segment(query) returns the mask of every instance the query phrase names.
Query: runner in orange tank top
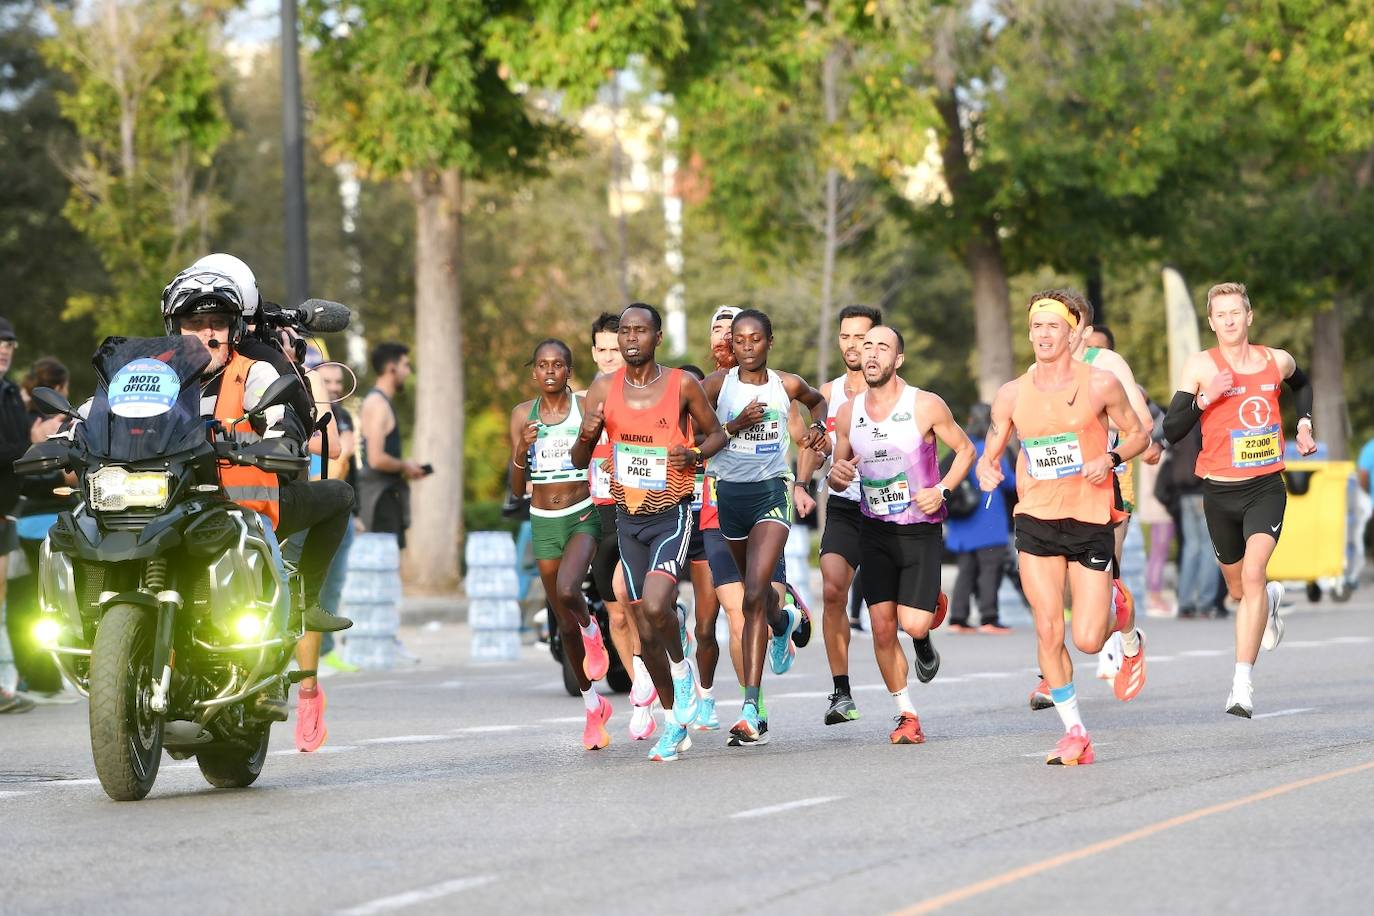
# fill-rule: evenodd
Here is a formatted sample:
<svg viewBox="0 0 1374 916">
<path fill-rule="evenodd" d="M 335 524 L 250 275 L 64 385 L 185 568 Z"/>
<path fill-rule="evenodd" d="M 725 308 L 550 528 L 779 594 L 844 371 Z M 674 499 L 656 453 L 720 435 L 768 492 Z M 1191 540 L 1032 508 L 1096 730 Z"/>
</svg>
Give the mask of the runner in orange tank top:
<svg viewBox="0 0 1374 916">
<path fill-rule="evenodd" d="M 1021 499 L 1016 509 L 1015 538 L 1020 557 L 1022 583 L 1036 623 L 1039 663 L 1066 733 L 1046 763 L 1068 765 L 1093 763 L 1094 751 L 1080 716 L 1072 679 L 1072 664 L 1064 640 L 1063 596 L 1066 580 L 1072 597 L 1072 628 L 1075 645 L 1085 653 L 1099 653 L 1113 628 L 1109 605 L 1114 545 L 1112 526 L 1119 518 L 1112 499 L 1111 469 L 1143 452 L 1150 439 L 1128 401 L 1125 390 L 1113 374 L 1072 359 L 1075 331 L 1084 319 L 1080 295 L 1070 290 L 1049 290 L 1032 296 L 1028 309 L 1031 341 L 1037 361 L 1026 374 L 1002 386 L 995 398 L 984 456 L 976 466 L 981 489 L 989 493 L 1003 482 L 999 459 L 1015 429 L 1026 454 L 1026 474 L 1017 476 Z M 1133 628 L 1122 635 L 1126 654 L 1115 685 L 1118 697 L 1128 701 L 1144 684 L 1145 656 L 1142 636 Z M 1120 430 L 1121 441 L 1115 453 L 1107 449 L 1108 419 Z"/>
<path fill-rule="evenodd" d="M 662 337 L 662 318 L 653 306 L 635 302 L 621 313 L 617 337 L 626 366 L 610 376 L 599 376 L 588 390 L 582 427 L 572 450 L 572 463 L 585 468 L 604 428 L 614 449 L 605 469 L 612 472 L 611 493 L 616 498 L 618 539 L 622 563 L 641 644 L 641 654 L 666 712 L 663 735 L 649 755 L 651 760 L 672 761 L 691 744 L 685 728 L 693 722 L 699 707 L 695 678 L 684 656 L 684 642 L 676 612 L 678 577 L 686 560 L 691 531 L 691 506 L 696 469 L 725 445 L 725 437 L 698 381 L 680 370 L 663 368 L 654 359 Z M 692 429 L 705 435 L 699 447 L 692 444 Z"/>
<path fill-rule="evenodd" d="M 1313 398 L 1309 381 L 1288 352 L 1252 344 L 1248 337 L 1253 313 L 1244 284 L 1222 282 L 1208 292 L 1208 321 L 1219 342 L 1216 348 L 1194 355 L 1184 367 L 1180 390 L 1176 392 L 1165 420 L 1165 433 L 1171 443 L 1181 441 L 1201 419 L 1203 443 L 1195 473 L 1203 479 L 1203 505 L 1209 532 L 1231 597 L 1239 602 L 1236 618 L 1236 665 L 1225 711 L 1249 719 L 1253 710 L 1252 669 L 1261 647 L 1272 650 L 1282 639 L 1284 624 L 1279 615 L 1283 586 L 1267 580 L 1267 567 L 1282 529 L 1287 491 L 1282 477 L 1284 442 L 1278 396 L 1281 383 L 1289 384 L 1298 414 L 1296 444 L 1300 456 L 1315 453 L 1311 417 Z"/>
</svg>

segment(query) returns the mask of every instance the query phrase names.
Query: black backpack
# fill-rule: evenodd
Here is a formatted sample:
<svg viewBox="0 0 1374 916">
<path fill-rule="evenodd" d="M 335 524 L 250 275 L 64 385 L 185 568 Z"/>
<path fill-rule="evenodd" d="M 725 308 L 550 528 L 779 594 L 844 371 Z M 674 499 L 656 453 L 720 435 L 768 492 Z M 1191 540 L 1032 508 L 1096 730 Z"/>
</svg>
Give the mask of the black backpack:
<svg viewBox="0 0 1374 916">
<path fill-rule="evenodd" d="M 947 516 L 952 519 L 961 519 L 971 516 L 979 507 L 982 496 L 973 481 L 974 475 L 972 471 L 949 492 L 946 501 Z M 939 467 L 942 478 L 949 470 L 955 454 L 951 451 L 940 460 Z"/>
</svg>

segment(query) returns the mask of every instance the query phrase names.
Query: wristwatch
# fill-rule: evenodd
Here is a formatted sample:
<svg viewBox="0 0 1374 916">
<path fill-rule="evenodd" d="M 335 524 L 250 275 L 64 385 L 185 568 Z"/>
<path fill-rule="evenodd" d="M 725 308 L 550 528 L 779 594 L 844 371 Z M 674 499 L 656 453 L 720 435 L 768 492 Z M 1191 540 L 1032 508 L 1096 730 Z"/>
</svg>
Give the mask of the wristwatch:
<svg viewBox="0 0 1374 916">
<path fill-rule="evenodd" d="M 947 487 L 941 484 L 936 486 L 943 503 L 943 501 L 947 501 L 950 488 Z"/>
<path fill-rule="evenodd" d="M 1111 459 L 1113 468 L 1123 464 L 1123 460 L 1116 451 L 1109 451 L 1106 455 Z"/>
<path fill-rule="evenodd" d="M 704 466 L 706 460 L 700 447 L 693 447 L 688 450 L 693 454 L 695 466 L 701 467 Z"/>
</svg>

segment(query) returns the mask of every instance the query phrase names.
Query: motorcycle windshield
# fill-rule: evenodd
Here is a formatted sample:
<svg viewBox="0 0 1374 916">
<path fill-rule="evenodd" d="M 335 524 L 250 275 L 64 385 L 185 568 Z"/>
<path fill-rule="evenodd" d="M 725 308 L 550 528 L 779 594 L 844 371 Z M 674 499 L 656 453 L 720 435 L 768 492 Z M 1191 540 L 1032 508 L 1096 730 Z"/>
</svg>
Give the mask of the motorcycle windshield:
<svg viewBox="0 0 1374 916">
<path fill-rule="evenodd" d="M 85 422 L 80 425 L 78 435 L 91 452 L 114 461 L 133 463 L 186 451 L 205 439 L 205 424 L 200 415 L 200 377 L 211 358 L 208 349 L 192 335 L 154 338 L 107 338 L 92 359 L 100 382 Z"/>
</svg>

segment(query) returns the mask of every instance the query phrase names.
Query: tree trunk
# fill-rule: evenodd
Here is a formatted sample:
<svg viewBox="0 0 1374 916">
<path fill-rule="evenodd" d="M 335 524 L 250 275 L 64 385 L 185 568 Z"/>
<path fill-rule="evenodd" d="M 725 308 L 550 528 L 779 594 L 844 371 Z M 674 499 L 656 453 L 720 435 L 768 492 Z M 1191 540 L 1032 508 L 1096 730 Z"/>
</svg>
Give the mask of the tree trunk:
<svg viewBox="0 0 1374 916">
<path fill-rule="evenodd" d="M 971 169 L 958 100 L 953 83 L 949 82 L 935 103 L 942 120 L 941 155 L 945 181 L 953 202 L 953 208 L 961 223 L 969 227 L 969 235 L 954 247 L 962 256 L 970 276 L 975 317 L 979 396 L 982 401 L 991 402 L 1000 386 L 1012 378 L 1014 370 L 1010 322 L 1010 295 L 1006 270 L 995 220 L 985 213 L 985 202 L 974 198 L 978 191 L 971 179 Z"/>
<path fill-rule="evenodd" d="M 462 178 L 456 169 L 418 173 L 410 181 L 416 212 L 416 384 L 416 428 L 413 451 L 416 460 L 433 464 L 434 474 L 412 484 L 412 526 L 408 534 L 405 567 L 406 581 L 424 592 L 447 592 L 457 590 L 463 512 L 464 368 L 461 320 L 461 226 Z"/>
<path fill-rule="evenodd" d="M 1347 297 L 1342 293 L 1336 297 L 1331 308 L 1314 312 L 1312 320 L 1312 340 L 1311 379 L 1314 394 L 1313 423 L 1316 438 L 1327 445 L 1328 460 L 1345 460 L 1348 455 L 1348 438 L 1344 375 L 1343 302 Z"/>
<path fill-rule="evenodd" d="M 822 285 L 818 320 L 817 355 L 817 373 L 815 384 L 819 386 L 828 380 L 828 360 L 832 348 L 831 321 L 837 240 L 837 223 L 839 172 L 833 165 L 826 170 L 825 186 L 824 244 L 822 272 Z M 823 61 L 822 79 L 826 126 L 833 126 L 838 118 L 838 107 L 836 82 L 841 48 L 837 46 L 832 48 Z"/>
</svg>

